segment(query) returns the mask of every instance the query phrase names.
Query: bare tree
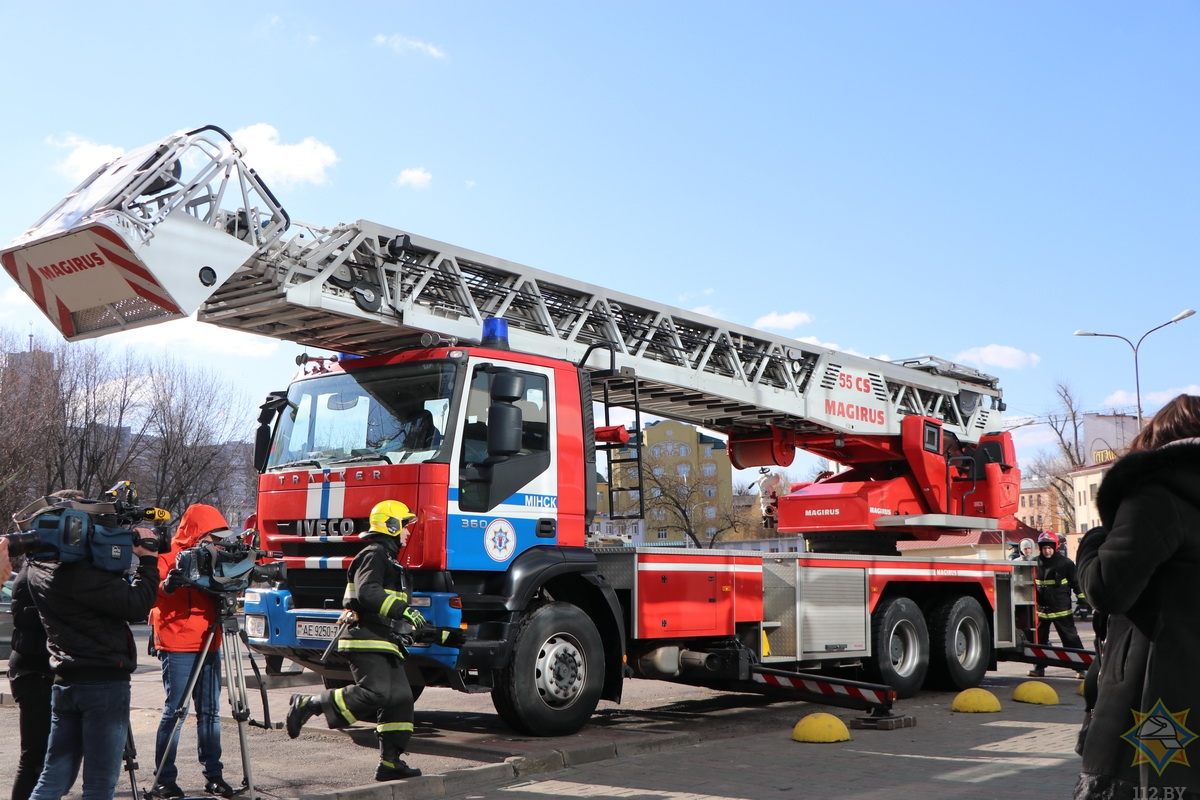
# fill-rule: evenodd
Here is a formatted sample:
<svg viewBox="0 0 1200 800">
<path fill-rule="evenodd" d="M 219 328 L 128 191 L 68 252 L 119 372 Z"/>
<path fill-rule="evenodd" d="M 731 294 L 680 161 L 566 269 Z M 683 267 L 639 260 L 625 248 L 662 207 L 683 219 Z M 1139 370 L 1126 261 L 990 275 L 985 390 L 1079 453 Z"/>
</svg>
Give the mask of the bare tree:
<svg viewBox="0 0 1200 800">
<path fill-rule="evenodd" d="M 1047 415 L 1046 423 L 1056 435 L 1056 448 L 1050 452 L 1042 451 L 1031 461 L 1028 471 L 1044 478 L 1057 506 L 1059 519 L 1067 532 L 1075 530 L 1075 507 L 1071 476 L 1073 470 L 1086 464 L 1083 436 L 1084 413 L 1077 398 L 1068 383 L 1059 381 L 1054 388 L 1060 404 L 1060 410 Z"/>
<path fill-rule="evenodd" d="M 18 510 L 42 493 L 42 477 L 47 456 L 53 452 L 55 421 L 63 405 L 57 388 L 54 356 L 32 343 L 23 347 L 18 336 L 9 331 L 0 329 L 0 408 L 0 501 L 4 518 Z"/>
<path fill-rule="evenodd" d="M 42 490 L 47 493 L 64 488 L 80 489 L 86 496 L 94 497 L 121 480 L 133 479 L 135 464 L 147 447 L 148 429 L 147 405 L 144 398 L 146 364 L 131 351 L 115 353 L 90 343 L 60 345 L 55 352 L 57 387 L 62 406 L 54 416 L 53 433 L 42 478 Z"/>
<path fill-rule="evenodd" d="M 238 456 L 233 443 L 245 440 L 249 435 L 252 419 L 248 402 L 230 381 L 211 371 L 188 366 L 169 358 L 163 358 L 152 365 L 148 382 L 148 427 L 151 438 L 145 457 L 155 505 L 180 513 L 190 504 L 204 502 L 220 507 L 227 504 L 224 494 L 230 491 L 231 481 L 252 481 L 245 468 L 245 458 Z"/>
<path fill-rule="evenodd" d="M 649 458 L 643 462 L 643 485 L 648 494 L 646 501 L 647 528 L 658 527 L 684 534 L 697 548 L 711 548 L 723 536 L 745 531 L 745 519 L 729 501 L 721 502 L 716 476 L 695 475 L 695 470 L 680 471 L 680 466 L 687 466 L 685 462 Z"/>
<path fill-rule="evenodd" d="M 1056 435 L 1059 453 L 1070 467 L 1082 466 L 1086 463 L 1083 439 L 1084 414 L 1069 384 L 1061 381 L 1054 388 L 1062 409 L 1047 416 L 1047 423 Z"/>
</svg>

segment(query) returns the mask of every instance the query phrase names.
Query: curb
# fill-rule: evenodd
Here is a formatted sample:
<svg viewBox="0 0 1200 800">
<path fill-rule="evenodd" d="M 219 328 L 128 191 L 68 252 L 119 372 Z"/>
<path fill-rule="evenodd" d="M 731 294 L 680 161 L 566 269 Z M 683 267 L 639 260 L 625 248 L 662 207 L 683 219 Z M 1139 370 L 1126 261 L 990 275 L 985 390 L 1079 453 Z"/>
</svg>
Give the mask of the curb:
<svg viewBox="0 0 1200 800">
<path fill-rule="evenodd" d="M 352 787 L 334 792 L 299 795 L 299 800 L 436 800 L 476 790 L 499 786 L 523 778 L 555 772 L 569 767 L 611 759 L 616 757 L 650 753 L 699 744 L 703 740 L 698 734 L 662 734 L 624 744 L 609 742 L 543 752 L 532 756 L 510 756 L 502 763 L 477 766 L 454 770 L 442 775 L 425 775 L 407 780 Z"/>
</svg>

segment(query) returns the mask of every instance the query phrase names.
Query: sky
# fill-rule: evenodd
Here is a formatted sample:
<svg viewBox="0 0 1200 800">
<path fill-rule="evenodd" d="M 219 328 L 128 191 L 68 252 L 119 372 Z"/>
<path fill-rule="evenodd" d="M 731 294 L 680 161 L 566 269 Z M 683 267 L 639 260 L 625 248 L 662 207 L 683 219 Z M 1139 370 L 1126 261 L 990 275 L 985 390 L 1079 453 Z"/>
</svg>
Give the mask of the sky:
<svg viewBox="0 0 1200 800">
<path fill-rule="evenodd" d="M 1200 393 L 1200 314 L 1146 337 L 1135 374 L 1132 346 L 1114 338 L 1074 337 L 1078 328 L 1132 339 L 1200 303 L 1197 245 L 1200 234 L 1200 4 L 1194 2 L 686 2 L 299 2 L 201 6 L 131 0 L 121 5 L 63 2 L 0 5 L 0 165 L 0 243 L 18 236 L 101 162 L 175 132 L 213 124 L 230 131 L 294 220 L 323 225 L 367 219 L 626 293 L 856 354 L 891 359 L 934 354 L 999 376 L 1022 462 L 1052 443 L 1045 425 L 1027 424 L 1059 409 L 1055 385 L 1068 383 L 1084 410 L 1134 412 L 1136 377 L 1147 414 L 1180 392 Z M 106 345 L 172 355 L 232 376 L 253 401 L 289 383 L 300 347 L 187 320 L 107 337 Z M 0 273 L 0 327 L 53 342 L 59 336 L 13 283 Z"/>
</svg>

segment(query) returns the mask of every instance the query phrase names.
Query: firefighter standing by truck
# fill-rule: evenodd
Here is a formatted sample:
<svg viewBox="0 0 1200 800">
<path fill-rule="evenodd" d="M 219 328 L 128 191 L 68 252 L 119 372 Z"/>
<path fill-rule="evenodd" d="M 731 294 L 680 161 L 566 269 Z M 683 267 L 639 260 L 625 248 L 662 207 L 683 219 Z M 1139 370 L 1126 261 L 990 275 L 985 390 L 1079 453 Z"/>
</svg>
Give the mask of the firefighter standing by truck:
<svg viewBox="0 0 1200 800">
<path fill-rule="evenodd" d="M 1039 556 L 1036 561 L 1036 586 L 1038 606 L 1038 621 L 1037 640 L 1039 644 L 1047 644 L 1051 625 L 1057 630 L 1063 646 L 1069 648 L 1084 649 L 1073 619 L 1071 596 L 1075 595 L 1081 604 L 1086 603 L 1083 591 L 1077 583 L 1075 563 L 1058 551 L 1060 542 L 1056 534 L 1044 531 L 1038 538 Z M 1044 677 L 1045 666 L 1038 666 L 1028 674 L 1032 677 Z M 1078 673 L 1079 679 L 1085 677 L 1084 673 Z"/>
<path fill-rule="evenodd" d="M 373 506 L 369 518 L 368 543 L 352 561 L 343 598 L 342 633 L 336 648 L 349 662 L 354 685 L 325 692 L 319 696 L 293 695 L 286 723 L 288 735 L 296 739 L 305 720 L 322 712 L 330 728 L 346 727 L 361 718 L 375 718 L 380 747 L 380 762 L 374 780 L 387 781 L 419 776 L 420 770 L 409 766 L 400 758 L 413 732 L 414 699 L 403 666 L 404 651 L 400 643 L 401 627 L 421 628 L 427 623 L 419 611 L 409 605 L 408 578 L 398 559 L 400 550 L 407 544 L 409 526 L 417 519 L 403 502 L 388 500 Z"/>
</svg>

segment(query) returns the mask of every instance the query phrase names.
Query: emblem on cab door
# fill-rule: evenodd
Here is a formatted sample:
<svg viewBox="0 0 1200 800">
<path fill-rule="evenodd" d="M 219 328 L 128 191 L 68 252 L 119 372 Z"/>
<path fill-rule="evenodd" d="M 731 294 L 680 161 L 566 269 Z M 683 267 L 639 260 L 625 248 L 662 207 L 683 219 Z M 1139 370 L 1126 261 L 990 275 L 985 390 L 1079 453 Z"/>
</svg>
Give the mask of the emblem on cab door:
<svg viewBox="0 0 1200 800">
<path fill-rule="evenodd" d="M 495 519 L 488 526 L 484 535 L 485 549 L 490 558 L 498 562 L 507 561 L 513 554 L 516 542 L 515 530 L 512 524 L 506 519 Z"/>
</svg>

